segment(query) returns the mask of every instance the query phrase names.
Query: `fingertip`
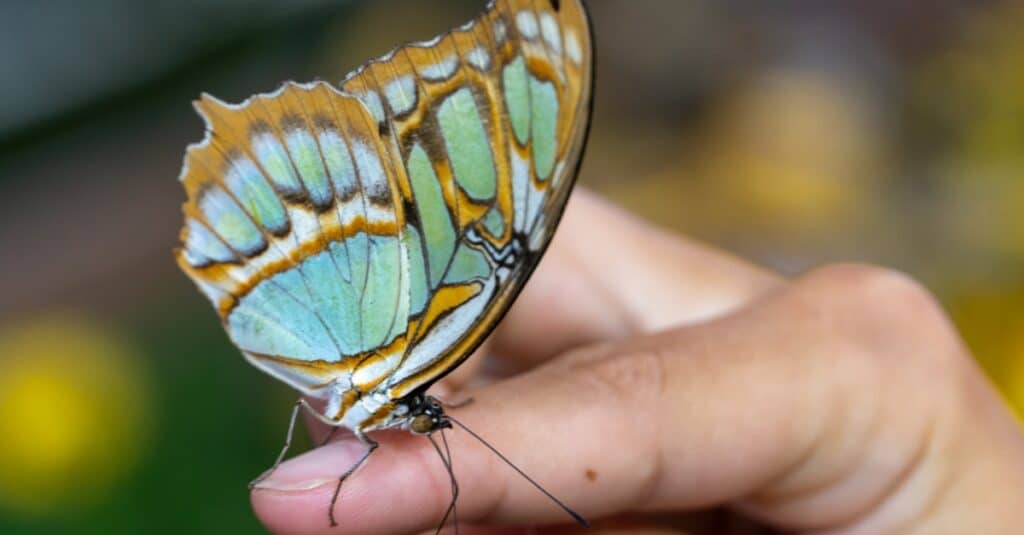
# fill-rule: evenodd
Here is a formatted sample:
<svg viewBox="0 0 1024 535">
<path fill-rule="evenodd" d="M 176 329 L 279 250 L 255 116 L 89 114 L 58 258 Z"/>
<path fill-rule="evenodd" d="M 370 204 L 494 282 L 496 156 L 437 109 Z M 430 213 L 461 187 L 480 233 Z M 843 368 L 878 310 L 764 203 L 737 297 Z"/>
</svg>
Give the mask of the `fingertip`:
<svg viewBox="0 0 1024 535">
<path fill-rule="evenodd" d="M 250 494 L 250 501 L 257 519 L 261 522 L 268 532 L 278 534 L 312 534 L 325 532 L 330 527 L 326 513 L 326 502 L 321 510 L 323 514 L 305 517 L 296 514 L 296 511 L 306 511 L 310 509 L 310 493 L 272 491 L 263 489 L 253 489 Z M 317 525 L 309 521 L 316 516 Z"/>
<path fill-rule="evenodd" d="M 250 499 L 257 517 L 273 533 L 301 534 L 332 533 L 358 533 L 343 527 L 331 529 L 328 513 L 335 486 L 341 473 L 348 467 L 357 461 L 366 447 L 354 440 L 341 440 L 299 455 L 283 463 L 252 489 Z M 359 500 L 358 485 L 344 485 L 338 499 L 347 503 Z"/>
<path fill-rule="evenodd" d="M 372 435 L 381 445 L 361 467 L 344 481 L 333 509 L 338 526 L 329 526 L 328 513 L 337 478 L 365 453 L 365 445 L 353 439 L 344 439 L 298 456 L 284 463 L 252 492 L 251 501 L 257 517 L 272 533 L 331 534 L 360 533 L 409 533 L 436 528 L 451 500 L 451 477 L 434 447 L 423 437 L 400 432 L 385 432 Z M 459 521 L 472 523 L 534 523 L 569 522 L 569 518 L 535 489 L 522 481 L 490 451 L 465 432 L 455 429 L 444 432 L 453 460 L 454 472 L 461 489 L 458 505 Z M 533 437 L 548 436 L 538 430 L 531 432 L 517 424 L 522 407 L 502 408 L 491 395 L 490 402 L 449 411 L 486 438 L 555 494 L 564 493 L 564 473 L 572 454 L 571 449 L 559 447 L 558 455 L 550 455 Z M 443 450 L 442 437 L 435 435 L 435 439 Z M 552 435 L 553 443 L 561 440 Z"/>
<path fill-rule="evenodd" d="M 298 456 L 284 463 L 252 492 L 251 499 L 256 515 L 272 533 L 330 534 L 367 533 L 409 533 L 429 528 L 438 522 L 450 498 L 448 477 L 428 442 L 407 434 L 385 432 L 373 436 L 381 445 L 365 462 L 342 483 L 332 512 L 338 526 L 330 526 L 328 513 L 338 479 L 365 454 L 367 446 L 354 439 L 340 440 Z"/>
</svg>

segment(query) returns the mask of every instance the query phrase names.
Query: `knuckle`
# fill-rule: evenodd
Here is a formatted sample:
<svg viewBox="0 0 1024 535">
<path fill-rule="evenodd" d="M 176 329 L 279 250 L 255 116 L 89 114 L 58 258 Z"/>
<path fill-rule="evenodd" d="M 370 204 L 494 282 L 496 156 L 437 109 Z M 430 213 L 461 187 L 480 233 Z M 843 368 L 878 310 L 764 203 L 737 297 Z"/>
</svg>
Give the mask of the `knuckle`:
<svg viewBox="0 0 1024 535">
<path fill-rule="evenodd" d="M 847 340 L 876 357 L 915 358 L 934 364 L 936 358 L 951 359 L 947 364 L 964 360 L 966 353 L 956 331 L 937 300 L 926 287 L 907 274 L 891 269 L 861 264 L 838 264 L 824 267 L 805 275 L 797 284 L 828 316 Z"/>
<path fill-rule="evenodd" d="M 805 278 L 810 284 L 827 286 L 846 299 L 863 300 L 876 305 L 897 304 L 906 304 L 914 306 L 936 306 L 934 300 L 926 288 L 907 274 L 892 269 L 864 264 L 835 264 L 823 267 L 809 273 Z"/>
<path fill-rule="evenodd" d="M 633 490 L 639 503 L 643 503 L 645 496 L 651 495 L 658 486 L 662 475 L 663 456 L 660 446 L 659 431 L 661 422 L 656 418 L 638 418 L 637 415 L 656 413 L 665 400 L 664 393 L 666 386 L 666 354 L 658 350 L 641 350 L 626 353 L 593 362 L 579 371 L 578 377 L 584 382 L 583 387 L 593 395 L 598 396 L 602 407 L 617 414 L 605 421 L 621 423 L 610 432 L 627 434 L 634 437 L 634 443 L 644 450 L 637 458 L 645 460 L 630 466 L 637 484 Z"/>
<path fill-rule="evenodd" d="M 602 398 L 613 400 L 618 406 L 633 407 L 639 405 L 643 407 L 655 402 L 661 391 L 665 372 L 661 354 L 651 351 L 643 351 L 620 355 L 591 363 L 582 370 L 584 380 L 597 391 Z"/>
<path fill-rule="evenodd" d="M 970 410 L 976 405 L 979 371 L 975 361 L 939 302 L 923 285 L 904 273 L 884 268 L 862 265 L 839 265 L 826 267 L 807 275 L 807 285 L 818 295 L 832 332 L 838 335 L 840 369 L 850 376 L 837 379 L 844 398 L 862 404 L 872 400 L 882 412 L 898 411 L 914 417 L 903 421 L 908 433 L 917 432 L 922 436 L 932 433 L 953 442 L 971 417 Z M 892 407 L 892 400 L 898 400 L 898 406 Z"/>
</svg>

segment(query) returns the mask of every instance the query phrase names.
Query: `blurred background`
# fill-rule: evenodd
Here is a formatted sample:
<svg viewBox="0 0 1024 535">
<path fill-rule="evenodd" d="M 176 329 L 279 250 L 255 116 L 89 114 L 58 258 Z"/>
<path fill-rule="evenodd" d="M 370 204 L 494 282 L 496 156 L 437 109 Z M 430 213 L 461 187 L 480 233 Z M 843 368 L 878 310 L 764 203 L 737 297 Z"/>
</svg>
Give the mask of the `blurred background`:
<svg viewBox="0 0 1024 535">
<path fill-rule="evenodd" d="M 247 365 L 228 342 L 212 309 L 172 263 L 184 193 L 176 179 L 185 145 L 202 137 L 202 124 L 189 105 L 202 90 L 234 102 L 290 79 L 339 81 L 351 68 L 405 40 L 426 39 L 477 14 L 485 0 L 355 0 L 143 2 L 100 0 L 86 4 L 67 1 L 0 3 L 0 373 L 0 533 L 260 533 L 250 511 L 245 484 L 267 467 L 280 446 L 294 393 Z M 756 2 L 744 0 L 593 0 L 599 75 L 593 133 L 580 181 L 640 215 L 791 274 L 831 261 L 856 259 L 910 271 L 940 296 L 984 368 L 1018 410 L 1024 409 L 1024 10 L 1020 2 L 949 0 Z"/>
</svg>

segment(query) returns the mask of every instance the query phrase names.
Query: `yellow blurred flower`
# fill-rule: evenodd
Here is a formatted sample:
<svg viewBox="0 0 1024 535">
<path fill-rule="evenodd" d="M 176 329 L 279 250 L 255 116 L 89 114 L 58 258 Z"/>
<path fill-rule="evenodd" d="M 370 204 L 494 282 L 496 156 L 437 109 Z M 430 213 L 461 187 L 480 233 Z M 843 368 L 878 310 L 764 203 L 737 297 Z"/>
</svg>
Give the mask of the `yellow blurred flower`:
<svg viewBox="0 0 1024 535">
<path fill-rule="evenodd" d="M 674 162 L 650 174 L 617 176 L 598 185 L 598 189 L 626 206 L 642 212 L 645 217 L 674 228 L 720 235 L 747 234 L 755 227 L 761 240 L 779 239 L 790 242 L 805 238 L 811 241 L 828 239 L 874 219 L 874 201 L 880 193 L 880 178 L 888 161 L 883 144 L 884 138 L 870 118 L 874 112 L 869 101 L 843 81 L 826 73 L 793 69 L 767 70 L 752 77 L 749 81 L 714 104 L 697 136 L 649 138 L 623 127 L 611 129 L 622 136 L 603 140 L 609 133 L 596 133 L 586 156 L 593 166 L 602 170 L 613 167 L 601 159 L 628 148 L 630 154 L 645 154 L 631 143 L 634 138 L 653 148 L 679 142 L 685 150 L 674 150 Z M 628 162 L 651 159 L 645 155 Z"/>
<path fill-rule="evenodd" d="M 139 355 L 133 347 L 116 333 L 94 323 L 72 315 L 51 315 L 0 329 L 0 438 L 0 507 L 23 513 L 45 513 L 67 505 L 83 505 L 101 500 L 116 482 L 136 465 L 145 435 L 146 395 Z"/>
<path fill-rule="evenodd" d="M 715 190 L 717 198 L 731 206 L 733 212 L 781 230 L 830 233 L 845 220 L 862 217 L 872 203 L 864 202 L 874 194 L 881 161 L 880 134 L 867 118 L 872 115 L 862 97 L 841 81 L 818 71 L 778 70 L 764 73 L 725 101 L 714 117 L 699 173 Z"/>
<path fill-rule="evenodd" d="M 953 319 L 976 359 L 995 384 L 1011 403 L 1020 415 L 1024 415 L 1024 320 L 1018 312 L 1024 308 L 1024 286 L 997 280 L 984 280 L 951 289 L 945 301 Z"/>
</svg>

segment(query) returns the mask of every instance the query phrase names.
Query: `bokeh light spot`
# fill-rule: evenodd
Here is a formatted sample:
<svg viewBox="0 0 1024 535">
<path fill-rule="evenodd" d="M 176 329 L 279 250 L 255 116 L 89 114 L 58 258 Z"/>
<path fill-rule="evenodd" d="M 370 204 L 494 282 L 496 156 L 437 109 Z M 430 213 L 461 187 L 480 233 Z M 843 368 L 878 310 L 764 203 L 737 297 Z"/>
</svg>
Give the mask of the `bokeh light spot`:
<svg viewBox="0 0 1024 535">
<path fill-rule="evenodd" d="M 101 502 L 117 482 L 136 466 L 145 438 L 146 392 L 140 356 L 131 344 L 112 330 L 84 319 L 63 313 L 38 318 L 0 329 L 0 436 L 5 437 L 0 443 L 0 507 L 24 514 L 44 514 L 69 506 L 83 506 Z"/>
</svg>

